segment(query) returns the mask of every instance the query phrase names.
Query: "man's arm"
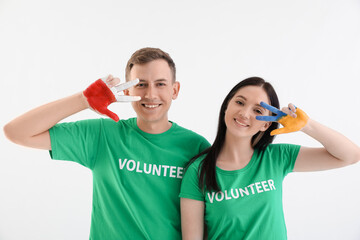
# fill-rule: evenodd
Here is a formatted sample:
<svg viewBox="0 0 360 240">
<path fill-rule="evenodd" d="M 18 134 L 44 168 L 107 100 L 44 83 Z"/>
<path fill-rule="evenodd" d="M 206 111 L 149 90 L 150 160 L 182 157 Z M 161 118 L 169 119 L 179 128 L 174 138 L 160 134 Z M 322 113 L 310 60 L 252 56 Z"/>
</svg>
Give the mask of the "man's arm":
<svg viewBox="0 0 360 240">
<path fill-rule="evenodd" d="M 115 121 L 119 120 L 118 116 L 107 108 L 112 102 L 122 102 L 137 101 L 141 98 L 137 96 L 130 96 L 118 95 L 118 93 L 137 84 L 139 80 L 137 79 L 119 85 L 120 79 L 110 75 L 106 78 L 100 79 L 91 84 L 85 91 L 73 95 L 44 105 L 34 109 L 16 118 L 4 126 L 4 131 L 7 138 L 15 143 L 29 147 L 48 150 L 51 150 L 51 144 L 49 132 L 49 129 L 63 119 L 85 109 L 89 108 L 101 114 L 107 115 Z M 116 90 L 110 90 L 113 86 Z"/>
<path fill-rule="evenodd" d="M 4 126 L 4 132 L 7 138 L 13 142 L 24 146 L 41 149 L 51 150 L 51 145 L 49 132 L 48 130 L 60 121 L 65 118 L 83 110 L 89 108 L 88 102 L 82 92 L 70 96 L 41 106 L 40 106 L 16 118 Z"/>
</svg>

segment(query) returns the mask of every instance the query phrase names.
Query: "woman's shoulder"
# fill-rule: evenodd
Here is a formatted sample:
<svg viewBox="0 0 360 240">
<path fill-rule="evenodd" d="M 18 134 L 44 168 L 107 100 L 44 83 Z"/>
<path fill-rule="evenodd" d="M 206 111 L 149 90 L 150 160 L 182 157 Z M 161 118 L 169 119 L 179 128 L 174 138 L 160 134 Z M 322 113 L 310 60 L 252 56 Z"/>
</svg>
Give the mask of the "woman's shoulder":
<svg viewBox="0 0 360 240">
<path fill-rule="evenodd" d="M 297 155 L 301 147 L 300 145 L 285 143 L 277 143 L 273 144 L 269 144 L 259 155 L 259 156 L 264 157 L 268 157 L 272 158 L 273 157 L 280 158 L 292 156 Z"/>
<path fill-rule="evenodd" d="M 293 144 L 287 143 L 272 143 L 274 144 L 269 144 L 266 148 L 265 150 L 282 150 L 291 149 L 295 149 L 300 147 L 300 145 Z"/>
</svg>

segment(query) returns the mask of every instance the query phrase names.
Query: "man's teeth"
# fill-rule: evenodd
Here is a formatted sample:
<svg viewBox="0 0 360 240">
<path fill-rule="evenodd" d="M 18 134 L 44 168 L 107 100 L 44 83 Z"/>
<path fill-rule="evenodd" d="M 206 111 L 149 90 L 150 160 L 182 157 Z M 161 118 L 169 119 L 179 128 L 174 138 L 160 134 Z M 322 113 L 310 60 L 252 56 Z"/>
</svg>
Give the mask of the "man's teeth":
<svg viewBox="0 0 360 240">
<path fill-rule="evenodd" d="M 154 108 L 160 106 L 158 104 L 156 105 L 150 105 L 144 104 L 145 107 L 150 108 Z"/>
</svg>

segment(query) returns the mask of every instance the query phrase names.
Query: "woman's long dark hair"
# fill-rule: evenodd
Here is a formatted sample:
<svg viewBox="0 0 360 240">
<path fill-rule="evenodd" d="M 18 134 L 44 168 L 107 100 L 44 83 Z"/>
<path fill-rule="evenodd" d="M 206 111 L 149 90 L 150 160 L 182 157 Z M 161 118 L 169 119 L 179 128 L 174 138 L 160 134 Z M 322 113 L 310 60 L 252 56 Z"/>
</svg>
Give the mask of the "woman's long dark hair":
<svg viewBox="0 0 360 240">
<path fill-rule="evenodd" d="M 246 86 L 258 86 L 263 88 L 269 97 L 270 103 L 273 107 L 279 108 L 279 101 L 276 93 L 274 89 L 271 84 L 258 77 L 251 77 L 242 81 L 235 86 L 233 88 L 228 94 L 224 100 L 221 107 L 219 117 L 218 128 L 216 137 L 212 146 L 207 149 L 193 158 L 191 162 L 203 155 L 205 156 L 200 166 L 199 171 L 199 185 L 205 192 L 205 189 L 209 191 L 220 191 L 220 189 L 216 179 L 216 161 L 224 145 L 227 128 L 224 120 L 225 116 L 225 112 L 227 108 L 229 102 L 234 96 L 238 90 Z M 273 130 L 278 128 L 278 122 L 273 122 L 268 129 L 264 132 L 259 132 L 253 136 L 251 142 L 254 149 L 258 149 L 259 151 L 263 151 L 269 144 L 273 142 L 275 136 L 271 136 L 270 133 Z"/>
</svg>

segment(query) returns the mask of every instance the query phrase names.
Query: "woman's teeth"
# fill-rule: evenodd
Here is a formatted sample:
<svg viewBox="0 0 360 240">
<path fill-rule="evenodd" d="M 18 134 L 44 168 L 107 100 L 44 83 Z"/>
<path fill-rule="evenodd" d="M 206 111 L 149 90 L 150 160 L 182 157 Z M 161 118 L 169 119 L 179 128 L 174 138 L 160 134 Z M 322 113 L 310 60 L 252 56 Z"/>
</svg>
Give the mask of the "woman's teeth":
<svg viewBox="0 0 360 240">
<path fill-rule="evenodd" d="M 234 120 L 240 125 L 246 127 L 247 127 L 249 126 L 245 124 L 240 122 L 236 119 Z"/>
</svg>

